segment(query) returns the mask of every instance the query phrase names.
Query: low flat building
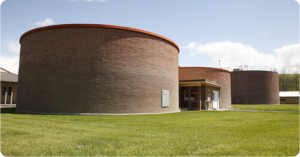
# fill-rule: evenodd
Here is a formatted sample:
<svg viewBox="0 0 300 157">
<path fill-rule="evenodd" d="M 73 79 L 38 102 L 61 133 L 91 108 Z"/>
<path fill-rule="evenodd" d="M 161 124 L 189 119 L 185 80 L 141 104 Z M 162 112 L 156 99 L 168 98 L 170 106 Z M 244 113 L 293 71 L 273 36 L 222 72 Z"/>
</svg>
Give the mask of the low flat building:
<svg viewBox="0 0 300 157">
<path fill-rule="evenodd" d="M 231 97 L 230 99 L 231 94 L 230 75 L 230 71 L 218 68 L 202 67 L 179 67 L 179 106 L 181 110 L 201 110 L 216 109 L 214 110 L 220 109 L 231 108 Z"/>
<path fill-rule="evenodd" d="M 298 91 L 281 91 L 280 93 L 279 91 L 280 103 L 281 104 L 300 104 L 300 92 Z"/>
<path fill-rule="evenodd" d="M 1 82 L 1 104 L 16 104 L 17 91 L 18 81 L 18 75 L 14 74 L 7 70 L 2 68 L 0 68 Z"/>
</svg>

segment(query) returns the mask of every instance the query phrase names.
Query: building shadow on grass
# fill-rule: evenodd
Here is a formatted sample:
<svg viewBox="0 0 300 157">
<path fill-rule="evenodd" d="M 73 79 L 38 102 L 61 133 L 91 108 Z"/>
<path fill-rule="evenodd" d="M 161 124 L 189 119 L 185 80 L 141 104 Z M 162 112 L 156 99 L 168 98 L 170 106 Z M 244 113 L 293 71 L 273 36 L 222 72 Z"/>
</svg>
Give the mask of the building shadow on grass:
<svg viewBox="0 0 300 157">
<path fill-rule="evenodd" d="M 1 108 L 1 114 L 8 114 L 6 113 L 13 114 L 21 114 L 23 113 L 19 113 L 15 112 L 15 108 L 16 110 L 15 106 L 14 108 Z"/>
</svg>

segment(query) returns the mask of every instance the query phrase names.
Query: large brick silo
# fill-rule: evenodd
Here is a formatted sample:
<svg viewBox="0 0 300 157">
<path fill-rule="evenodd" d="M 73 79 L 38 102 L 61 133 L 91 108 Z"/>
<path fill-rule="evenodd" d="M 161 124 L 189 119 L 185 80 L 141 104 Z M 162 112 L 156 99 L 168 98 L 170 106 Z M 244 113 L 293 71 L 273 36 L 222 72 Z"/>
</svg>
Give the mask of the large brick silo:
<svg viewBox="0 0 300 157">
<path fill-rule="evenodd" d="M 200 87 L 201 92 L 200 90 L 201 109 L 207 109 L 206 107 L 207 95 L 207 91 L 210 91 L 217 90 L 220 92 L 219 99 L 219 107 L 220 109 L 227 108 L 231 108 L 231 86 L 230 71 L 223 69 L 218 68 L 200 67 L 179 67 L 179 82 L 182 82 L 183 85 L 186 82 L 190 82 L 192 86 L 198 85 L 194 83 L 200 82 L 198 84 Z M 210 107 L 208 108 L 212 109 L 212 101 L 210 101 Z M 181 89 L 181 94 L 184 94 Z M 187 86 L 190 84 L 186 84 Z"/>
<path fill-rule="evenodd" d="M 108 25 L 88 24 L 66 24 L 43 27 L 31 30 L 23 34 L 20 39 L 21 47 L 19 70 L 19 85 L 16 111 L 31 113 L 75 114 L 88 113 L 86 114 L 159 113 L 179 112 L 178 101 L 178 59 L 179 47 L 171 40 L 159 35 L 149 32 L 137 29 L 125 27 Z M 162 90 L 169 90 L 169 107 L 162 107 Z"/>
<path fill-rule="evenodd" d="M 231 72 L 231 85 L 232 103 L 235 104 L 280 104 L 279 95 L 279 80 L 278 73 L 273 71 L 235 71 Z"/>
</svg>

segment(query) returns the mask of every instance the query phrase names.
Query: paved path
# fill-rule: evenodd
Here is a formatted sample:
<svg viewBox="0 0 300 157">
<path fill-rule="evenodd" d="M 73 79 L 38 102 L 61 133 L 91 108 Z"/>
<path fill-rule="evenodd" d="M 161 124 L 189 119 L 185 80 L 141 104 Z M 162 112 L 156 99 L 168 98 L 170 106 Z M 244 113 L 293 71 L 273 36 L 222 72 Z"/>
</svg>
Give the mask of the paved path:
<svg viewBox="0 0 300 157">
<path fill-rule="evenodd" d="M 16 104 L 2 104 L 1 103 L 0 108 L 15 108 L 16 106 Z"/>
<path fill-rule="evenodd" d="M 262 111 L 277 112 L 298 112 L 299 114 L 300 111 L 283 111 L 269 110 L 245 110 L 230 108 L 232 109 L 225 109 L 213 110 L 216 111 L 238 111 L 251 112 Z"/>
</svg>

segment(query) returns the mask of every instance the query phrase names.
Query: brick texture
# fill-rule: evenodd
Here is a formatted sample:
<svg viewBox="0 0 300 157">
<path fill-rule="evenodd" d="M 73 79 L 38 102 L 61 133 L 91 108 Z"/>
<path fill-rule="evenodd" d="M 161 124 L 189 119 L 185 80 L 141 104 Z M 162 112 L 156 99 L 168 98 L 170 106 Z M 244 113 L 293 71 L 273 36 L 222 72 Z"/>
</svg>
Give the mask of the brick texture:
<svg viewBox="0 0 300 157">
<path fill-rule="evenodd" d="M 231 87 L 230 76 L 230 72 L 226 70 L 216 68 L 196 67 L 179 67 L 179 81 L 188 80 L 207 79 L 211 81 L 216 81 L 214 82 L 227 86 L 220 89 L 220 96 L 219 107 L 220 109 L 225 108 L 231 108 Z M 201 97 L 201 109 L 205 109 L 206 108 L 204 104 L 207 96 L 207 90 L 217 90 L 220 88 L 216 88 L 205 86 L 201 86 Z M 210 104 L 210 109 L 212 106 L 212 101 Z"/>
<path fill-rule="evenodd" d="M 265 71 L 238 71 L 236 72 L 231 72 L 231 79 L 232 99 L 232 103 L 235 104 L 278 104 L 280 103 L 279 96 L 279 81 L 278 74 L 277 72 Z"/>
<path fill-rule="evenodd" d="M 68 28 L 62 28 L 48 29 L 34 32 L 24 36 L 21 40 L 21 45 L 18 94 L 16 111 L 40 112 L 67 113 L 150 113 L 175 112 L 179 110 L 178 99 L 178 50 L 176 46 L 168 41 L 148 34 L 127 30 L 108 28 L 72 27 Z M 167 108 L 161 108 L 161 90 L 170 90 L 170 106 Z"/>
</svg>

